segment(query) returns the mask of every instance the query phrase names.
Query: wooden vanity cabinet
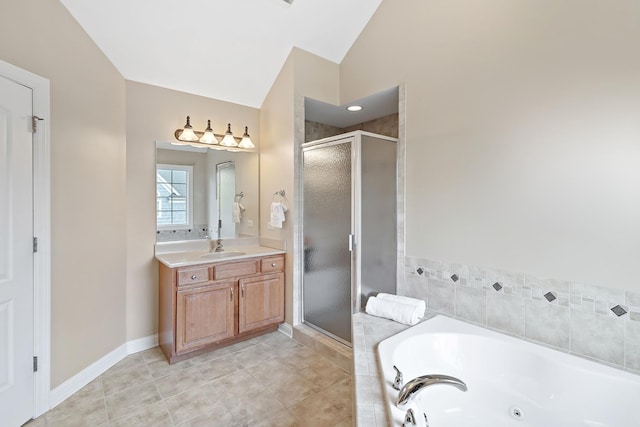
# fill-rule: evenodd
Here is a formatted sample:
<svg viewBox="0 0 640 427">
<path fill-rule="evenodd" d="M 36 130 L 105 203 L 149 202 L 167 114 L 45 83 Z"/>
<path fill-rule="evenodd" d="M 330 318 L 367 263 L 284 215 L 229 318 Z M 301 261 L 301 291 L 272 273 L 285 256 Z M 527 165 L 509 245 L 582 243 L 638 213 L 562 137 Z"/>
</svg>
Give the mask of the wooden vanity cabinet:
<svg viewBox="0 0 640 427">
<path fill-rule="evenodd" d="M 177 291 L 176 306 L 176 353 L 178 354 L 224 340 L 235 336 L 234 319 L 234 281 L 223 281 L 193 288 L 181 289 Z"/>
<path fill-rule="evenodd" d="M 167 359 L 172 363 L 277 329 L 277 324 L 284 322 L 284 255 L 277 255 L 186 267 L 170 268 L 160 262 L 159 299 L 159 344 Z"/>
</svg>

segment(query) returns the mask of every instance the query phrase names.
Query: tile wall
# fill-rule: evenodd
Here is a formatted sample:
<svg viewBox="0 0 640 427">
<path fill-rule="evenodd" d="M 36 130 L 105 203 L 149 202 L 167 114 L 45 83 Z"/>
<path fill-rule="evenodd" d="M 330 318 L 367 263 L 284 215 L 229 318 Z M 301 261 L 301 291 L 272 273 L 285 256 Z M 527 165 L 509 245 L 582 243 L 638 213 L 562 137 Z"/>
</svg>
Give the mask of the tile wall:
<svg viewBox="0 0 640 427">
<path fill-rule="evenodd" d="M 305 142 L 308 142 L 358 130 L 361 130 L 392 137 L 397 138 L 399 134 L 399 114 L 394 114 L 344 128 L 340 128 L 333 126 L 311 121 L 305 121 Z"/>
<path fill-rule="evenodd" d="M 202 239 L 206 238 L 207 234 L 207 224 L 197 224 L 191 229 L 165 230 L 157 230 L 157 242 L 164 242 L 185 240 Z"/>
<path fill-rule="evenodd" d="M 398 294 L 424 299 L 428 309 L 549 346 L 619 368 L 640 374 L 640 292 L 634 292 L 535 276 L 466 265 L 406 257 L 405 264 L 404 283 L 399 281 Z"/>
</svg>

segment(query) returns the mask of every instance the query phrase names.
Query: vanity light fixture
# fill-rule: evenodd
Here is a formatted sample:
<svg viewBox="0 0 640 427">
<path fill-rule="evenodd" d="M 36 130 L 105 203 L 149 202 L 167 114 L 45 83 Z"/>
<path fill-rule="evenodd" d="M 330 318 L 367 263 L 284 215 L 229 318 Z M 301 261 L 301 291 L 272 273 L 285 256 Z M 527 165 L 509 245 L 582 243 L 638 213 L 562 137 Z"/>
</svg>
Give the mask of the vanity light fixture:
<svg viewBox="0 0 640 427">
<path fill-rule="evenodd" d="M 189 142 L 198 141 L 198 137 L 197 136 L 194 132 L 190 123 L 190 118 L 191 117 L 187 116 L 185 125 L 177 139 L 181 141 Z"/>
<path fill-rule="evenodd" d="M 248 132 L 248 128 L 249 127 L 245 126 L 245 131 L 244 133 L 241 141 L 238 145 L 239 148 L 251 149 L 255 148 L 255 146 L 251 140 L 249 135 Z"/>
<path fill-rule="evenodd" d="M 245 131 L 242 138 L 233 136 L 230 122 L 227 127 L 227 132 L 223 135 L 214 133 L 211 127 L 211 120 L 207 120 L 207 127 L 204 131 L 194 131 L 190 123 L 190 116 L 187 116 L 185 126 L 181 129 L 176 129 L 174 133 L 176 141 L 171 144 L 178 145 L 190 145 L 196 147 L 232 151 L 242 151 L 256 148 L 248 133 L 248 127 L 245 125 Z"/>
<path fill-rule="evenodd" d="M 214 134 L 212 129 L 211 126 L 210 120 L 208 120 L 208 124 L 202 136 L 199 140 L 199 142 L 207 144 L 211 144 L 213 145 L 218 144 L 218 141 Z"/>
<path fill-rule="evenodd" d="M 227 131 L 225 134 L 224 138 L 220 141 L 220 145 L 222 146 L 229 147 L 236 147 L 240 144 L 236 141 L 231 130 L 230 123 L 228 125 Z"/>
<path fill-rule="evenodd" d="M 346 108 L 349 112 L 354 112 L 361 111 L 363 109 L 362 106 L 358 105 L 351 105 Z"/>
</svg>

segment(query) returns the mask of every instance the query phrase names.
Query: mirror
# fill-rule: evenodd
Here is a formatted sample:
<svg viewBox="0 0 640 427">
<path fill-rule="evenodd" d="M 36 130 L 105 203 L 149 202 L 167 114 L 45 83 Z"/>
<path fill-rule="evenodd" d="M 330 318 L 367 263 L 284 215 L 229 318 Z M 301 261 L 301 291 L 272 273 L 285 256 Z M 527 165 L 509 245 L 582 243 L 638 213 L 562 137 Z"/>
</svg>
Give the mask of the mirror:
<svg viewBox="0 0 640 427">
<path fill-rule="evenodd" d="M 156 208 L 157 242 L 211 238 L 254 237 L 259 236 L 258 223 L 258 152 L 235 152 L 178 145 L 157 141 L 156 146 Z"/>
</svg>

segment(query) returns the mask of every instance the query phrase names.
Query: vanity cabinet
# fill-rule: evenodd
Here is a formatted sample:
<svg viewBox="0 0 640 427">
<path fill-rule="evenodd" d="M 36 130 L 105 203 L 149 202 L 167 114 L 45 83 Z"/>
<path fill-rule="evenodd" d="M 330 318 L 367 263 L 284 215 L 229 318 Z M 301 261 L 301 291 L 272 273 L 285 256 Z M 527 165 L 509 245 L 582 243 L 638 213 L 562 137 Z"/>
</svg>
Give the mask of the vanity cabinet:
<svg viewBox="0 0 640 427">
<path fill-rule="evenodd" d="M 277 329 L 278 324 L 284 322 L 284 255 L 277 255 L 186 267 L 170 268 L 160 262 L 159 292 L 159 344 L 167 359 L 172 363 Z"/>
</svg>

